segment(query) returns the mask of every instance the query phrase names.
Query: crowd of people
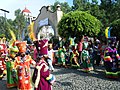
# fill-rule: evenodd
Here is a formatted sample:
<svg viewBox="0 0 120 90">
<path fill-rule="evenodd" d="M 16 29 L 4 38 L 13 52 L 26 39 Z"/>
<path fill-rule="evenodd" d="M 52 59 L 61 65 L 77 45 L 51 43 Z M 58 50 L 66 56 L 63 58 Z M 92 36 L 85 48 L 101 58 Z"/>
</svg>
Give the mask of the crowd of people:
<svg viewBox="0 0 120 90">
<path fill-rule="evenodd" d="M 67 68 L 68 67 L 77 68 L 81 68 L 85 72 L 89 72 L 95 69 L 96 66 L 104 66 L 105 70 L 106 77 L 111 78 L 119 78 L 120 76 L 120 59 L 118 46 L 120 45 L 116 42 L 116 37 L 111 37 L 107 39 L 107 42 L 103 42 L 99 40 L 96 38 L 90 38 L 86 36 L 82 36 L 76 43 L 75 41 L 75 37 L 73 38 L 69 38 L 69 41 L 68 39 L 66 44 L 64 39 L 61 40 L 57 46 L 57 49 L 53 44 L 52 42 L 48 41 L 48 39 L 44 39 L 38 40 L 33 41 L 32 47 L 28 46 L 26 41 L 14 41 L 8 45 L 7 46 L 5 40 L 1 41 L 0 42 L 0 76 L 1 80 L 6 74 L 7 78 L 7 85 L 5 85 L 9 88 L 16 87 L 20 90 L 32 90 L 33 87 L 34 89 L 35 90 L 52 90 L 52 84 L 54 83 L 55 79 L 54 75 L 51 73 L 54 72 L 54 65 L 58 65 L 58 66 Z M 34 71 L 32 75 L 30 70 L 31 68 L 31 64 L 33 68 L 34 66 Z M 33 50 L 33 54 L 31 53 Z M 31 83 L 31 79 L 32 77 L 32 81 Z"/>
<path fill-rule="evenodd" d="M 59 47 L 57 53 L 56 51 L 56 56 L 57 60 L 56 61 L 58 64 L 67 67 L 65 66 L 77 67 L 75 68 L 83 67 L 83 69 L 85 72 L 89 72 L 89 71 L 93 70 L 94 65 L 97 65 L 98 66 L 102 64 L 103 62 L 103 56 L 104 50 L 106 46 L 105 43 L 101 43 L 100 40 L 96 39 L 95 40 L 92 38 L 88 38 L 87 36 L 83 36 L 85 37 L 80 38 L 78 42 L 75 42 L 74 39 L 69 39 L 69 43 L 61 45 L 61 47 Z"/>
<path fill-rule="evenodd" d="M 10 88 L 17 87 L 18 90 L 33 90 L 34 87 L 34 90 L 52 90 L 52 84 L 53 84 L 55 80 L 55 76 L 50 73 L 55 69 L 52 66 L 52 61 L 51 59 L 52 55 L 51 51 L 51 47 L 50 43 L 48 46 L 48 40 L 46 39 L 43 40 L 38 40 L 34 41 L 34 45 L 32 45 L 34 48 L 28 46 L 26 41 L 14 41 L 8 45 L 6 45 L 6 42 L 1 41 L 0 48 L 0 53 L 1 57 L 0 62 L 0 79 L 4 78 L 5 74 L 7 77 L 7 88 Z M 31 72 L 31 66 L 32 68 L 33 66 L 34 70 L 33 75 Z M 34 55 L 31 55 L 31 49 L 34 53 Z M 48 48 L 49 46 L 49 50 Z M 34 50 L 35 48 L 35 52 Z M 31 80 L 32 78 L 32 82 Z"/>
<path fill-rule="evenodd" d="M 69 41 L 68 39 L 69 43 L 67 42 L 67 44 L 62 42 L 62 45 L 59 45 L 58 51 L 56 52 L 56 56 L 55 63 L 60 66 L 67 67 L 69 66 L 75 68 L 83 68 L 81 69 L 85 72 L 90 72 L 90 71 L 95 69 L 97 65 L 98 66 L 101 66 L 105 68 L 106 77 L 111 78 L 118 78 L 120 75 L 120 64 L 119 47 L 119 42 L 118 42 L 116 37 L 110 37 L 105 40 L 107 41 L 102 41 L 95 37 L 96 38 L 90 38 L 86 36 L 84 36 L 77 41 L 79 42 L 75 42 L 75 38 L 70 38 Z"/>
</svg>

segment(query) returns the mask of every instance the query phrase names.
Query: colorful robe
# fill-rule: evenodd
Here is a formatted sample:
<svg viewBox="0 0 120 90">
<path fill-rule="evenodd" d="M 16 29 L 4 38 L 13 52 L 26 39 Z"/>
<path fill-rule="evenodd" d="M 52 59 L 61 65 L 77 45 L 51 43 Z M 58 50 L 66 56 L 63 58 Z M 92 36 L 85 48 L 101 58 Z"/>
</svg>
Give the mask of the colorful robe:
<svg viewBox="0 0 120 90">
<path fill-rule="evenodd" d="M 18 86 L 18 90 L 32 90 L 32 88 L 30 80 L 31 76 L 29 75 L 31 75 L 30 70 L 30 64 L 35 64 L 35 61 L 30 57 L 32 56 L 26 55 L 22 58 L 19 56 L 15 58 L 15 67 L 17 70 L 18 81 L 18 85 L 16 86 Z"/>
<path fill-rule="evenodd" d="M 65 65 L 65 54 L 62 48 L 61 47 L 58 51 L 58 64 L 63 65 Z"/>
<path fill-rule="evenodd" d="M 41 61 L 37 64 L 33 74 L 32 80 L 34 84 L 34 88 L 35 86 L 34 90 L 52 90 L 52 87 L 50 83 L 47 83 L 49 82 L 45 79 L 50 75 L 50 72 L 46 62 L 43 60 L 39 60 Z"/>
<path fill-rule="evenodd" d="M 93 66 L 91 60 L 90 62 L 89 53 L 87 50 L 83 50 L 81 54 L 81 59 L 83 63 L 83 71 L 87 72 L 93 70 Z"/>
<path fill-rule="evenodd" d="M 14 68 L 14 59 L 9 57 L 6 63 L 7 73 L 7 88 L 17 87 L 17 79 L 16 72 Z"/>
<path fill-rule="evenodd" d="M 119 68 L 120 65 L 119 61 L 120 63 L 120 57 L 118 53 L 117 52 L 116 48 L 112 49 L 111 47 L 107 47 L 105 51 L 104 60 L 104 64 L 106 71 L 106 76 L 109 78 L 118 78 L 118 73 L 120 66 Z"/>
</svg>

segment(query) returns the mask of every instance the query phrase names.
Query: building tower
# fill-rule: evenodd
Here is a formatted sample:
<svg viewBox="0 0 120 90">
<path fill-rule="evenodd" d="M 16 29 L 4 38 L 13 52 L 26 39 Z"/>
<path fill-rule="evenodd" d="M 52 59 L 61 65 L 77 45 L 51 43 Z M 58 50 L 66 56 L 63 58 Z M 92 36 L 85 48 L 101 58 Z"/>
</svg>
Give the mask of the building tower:
<svg viewBox="0 0 120 90">
<path fill-rule="evenodd" d="M 28 10 L 25 6 L 25 8 L 22 12 L 25 18 L 28 25 L 32 22 L 33 18 L 32 13 L 31 14 L 30 10 Z"/>
</svg>

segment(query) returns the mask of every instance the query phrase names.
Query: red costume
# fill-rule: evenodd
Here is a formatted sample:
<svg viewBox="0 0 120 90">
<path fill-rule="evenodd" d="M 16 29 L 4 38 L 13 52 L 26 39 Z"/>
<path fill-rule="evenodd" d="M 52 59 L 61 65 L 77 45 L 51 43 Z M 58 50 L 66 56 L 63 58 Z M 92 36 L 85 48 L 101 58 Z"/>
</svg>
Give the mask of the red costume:
<svg viewBox="0 0 120 90">
<path fill-rule="evenodd" d="M 20 56 L 17 56 L 15 59 L 15 68 L 17 69 L 18 81 L 18 90 L 32 90 L 32 87 L 30 81 L 30 64 L 35 64 L 35 61 L 30 57 L 32 56 L 26 55 L 25 56 L 26 46 L 26 42 L 22 42 L 15 44 L 18 46 L 20 54 Z"/>
<path fill-rule="evenodd" d="M 0 78 L 2 78 L 6 73 L 6 67 L 5 60 L 7 49 L 6 45 L 4 44 L 0 44 Z"/>
</svg>

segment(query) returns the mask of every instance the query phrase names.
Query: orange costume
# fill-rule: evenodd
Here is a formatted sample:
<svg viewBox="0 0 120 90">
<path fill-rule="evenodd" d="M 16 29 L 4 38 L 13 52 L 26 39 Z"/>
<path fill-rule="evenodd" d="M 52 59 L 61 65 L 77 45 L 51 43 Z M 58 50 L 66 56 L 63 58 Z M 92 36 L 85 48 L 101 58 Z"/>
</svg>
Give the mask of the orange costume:
<svg viewBox="0 0 120 90">
<path fill-rule="evenodd" d="M 17 71 L 18 79 L 18 90 L 32 90 L 32 86 L 30 80 L 31 77 L 30 76 L 31 72 L 30 74 L 30 64 L 35 64 L 35 61 L 30 57 L 32 56 L 26 55 L 25 56 L 26 47 L 26 43 L 24 42 L 19 42 L 21 43 L 17 43 L 17 45 L 19 49 L 20 55 L 15 58 L 15 67 Z"/>
</svg>

